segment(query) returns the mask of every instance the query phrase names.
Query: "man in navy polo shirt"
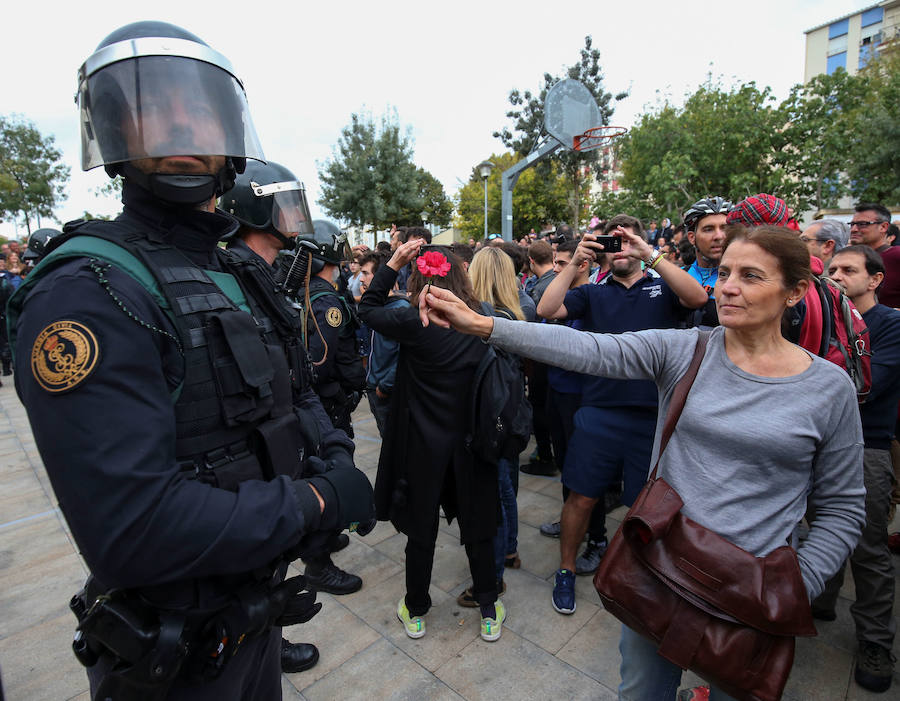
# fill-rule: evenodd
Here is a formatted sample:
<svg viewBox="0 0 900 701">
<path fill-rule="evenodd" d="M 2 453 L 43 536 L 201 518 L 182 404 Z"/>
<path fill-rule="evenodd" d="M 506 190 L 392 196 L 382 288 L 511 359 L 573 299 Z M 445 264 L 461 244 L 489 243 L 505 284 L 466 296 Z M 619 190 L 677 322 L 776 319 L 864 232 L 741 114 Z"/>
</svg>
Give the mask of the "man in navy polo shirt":
<svg viewBox="0 0 900 701">
<path fill-rule="evenodd" d="M 655 429 L 658 399 L 654 382 L 593 377 L 584 384 L 581 405 L 575 416 L 575 428 L 568 447 L 563 473 L 563 484 L 571 491 L 563 507 L 561 522 L 561 568 L 557 571 L 552 603 L 557 612 L 568 614 L 575 612 L 574 575 L 577 549 L 584 537 L 592 510 L 610 483 L 624 477 L 623 503 L 630 505 L 647 479 Z M 690 310 L 702 307 L 708 299 L 707 293 L 691 275 L 665 259 L 645 241 L 640 220 L 621 213 L 608 221 L 603 233 L 622 237 L 622 251 L 611 254 L 611 272 L 598 284 L 568 289 L 581 264 L 604 250 L 591 233 L 584 236 L 571 261 L 548 286 L 538 305 L 538 314 L 549 319 L 582 319 L 584 331 L 615 333 L 648 329 L 676 328 Z"/>
</svg>

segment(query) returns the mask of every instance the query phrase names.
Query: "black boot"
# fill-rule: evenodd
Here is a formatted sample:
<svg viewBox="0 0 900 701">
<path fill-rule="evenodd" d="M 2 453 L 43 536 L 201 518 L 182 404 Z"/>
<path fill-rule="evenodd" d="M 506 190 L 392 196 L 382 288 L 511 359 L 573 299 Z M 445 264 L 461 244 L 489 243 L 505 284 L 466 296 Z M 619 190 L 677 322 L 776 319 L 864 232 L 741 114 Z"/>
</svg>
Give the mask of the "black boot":
<svg viewBox="0 0 900 701">
<path fill-rule="evenodd" d="M 304 573 L 308 586 L 317 590 L 336 595 L 350 594 L 362 589 L 362 581 L 360 577 L 346 572 L 338 567 L 329 558 L 323 562 L 308 562 Z"/>
<path fill-rule="evenodd" d="M 285 673 L 295 673 L 307 670 L 315 666 L 319 658 L 319 653 L 315 645 L 302 643 L 291 643 L 286 639 L 282 637 L 281 646 L 281 670 Z"/>
</svg>

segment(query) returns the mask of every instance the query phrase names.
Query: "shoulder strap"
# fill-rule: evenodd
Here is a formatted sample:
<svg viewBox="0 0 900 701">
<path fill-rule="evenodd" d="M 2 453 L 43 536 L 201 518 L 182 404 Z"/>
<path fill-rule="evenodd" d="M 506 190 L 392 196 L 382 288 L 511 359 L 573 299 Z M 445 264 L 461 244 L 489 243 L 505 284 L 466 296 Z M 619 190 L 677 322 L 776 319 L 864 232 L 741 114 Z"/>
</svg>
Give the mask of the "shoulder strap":
<svg viewBox="0 0 900 701">
<path fill-rule="evenodd" d="M 703 359 L 711 331 L 699 331 L 696 344 L 690 364 L 685 373 L 675 385 L 667 411 L 666 418 L 663 426 L 658 455 L 650 479 L 656 479 L 660 458 L 673 433 L 686 401 L 688 395 Z"/>
</svg>

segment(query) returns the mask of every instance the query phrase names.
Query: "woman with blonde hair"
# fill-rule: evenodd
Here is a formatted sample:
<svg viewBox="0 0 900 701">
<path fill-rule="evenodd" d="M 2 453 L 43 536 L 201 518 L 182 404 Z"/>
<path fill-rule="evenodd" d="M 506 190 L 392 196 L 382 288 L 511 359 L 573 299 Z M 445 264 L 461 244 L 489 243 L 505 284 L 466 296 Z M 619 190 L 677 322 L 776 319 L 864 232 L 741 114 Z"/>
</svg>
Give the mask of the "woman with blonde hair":
<svg viewBox="0 0 900 701">
<path fill-rule="evenodd" d="M 509 312 L 501 315 L 518 320 L 526 320 L 519 301 L 518 286 L 512 261 L 500 248 L 488 247 L 476 253 L 469 267 L 469 274 L 476 297 L 492 307 L 494 313 L 498 311 Z"/>
<path fill-rule="evenodd" d="M 486 247 L 476 253 L 468 269 L 469 275 L 476 298 L 482 303 L 482 313 L 514 320 L 526 320 L 525 315 L 519 302 L 519 287 L 511 258 L 500 247 Z M 518 512 L 516 498 L 518 483 L 518 453 L 504 456 L 498 461 L 497 470 L 501 512 L 501 521 L 494 539 L 494 558 L 498 592 L 502 593 L 505 589 L 503 575 L 506 567 L 518 568 L 522 565 L 517 550 L 518 526 Z M 471 587 L 462 592 L 456 600 L 459 605 L 467 607 L 477 606 Z M 520 378 L 524 384 L 524 372 Z"/>
</svg>

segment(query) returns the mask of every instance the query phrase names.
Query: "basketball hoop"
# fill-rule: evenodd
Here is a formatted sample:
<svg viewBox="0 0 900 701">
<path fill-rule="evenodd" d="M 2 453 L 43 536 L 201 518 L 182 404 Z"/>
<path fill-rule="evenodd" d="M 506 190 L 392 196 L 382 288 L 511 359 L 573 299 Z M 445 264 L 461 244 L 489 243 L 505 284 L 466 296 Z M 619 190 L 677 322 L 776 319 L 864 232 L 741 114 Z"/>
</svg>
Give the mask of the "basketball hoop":
<svg viewBox="0 0 900 701">
<path fill-rule="evenodd" d="M 627 133 L 627 129 L 623 127 L 613 126 L 598 126 L 587 129 L 581 134 L 574 135 L 572 149 L 577 152 L 584 152 L 596 149 Z"/>
</svg>

